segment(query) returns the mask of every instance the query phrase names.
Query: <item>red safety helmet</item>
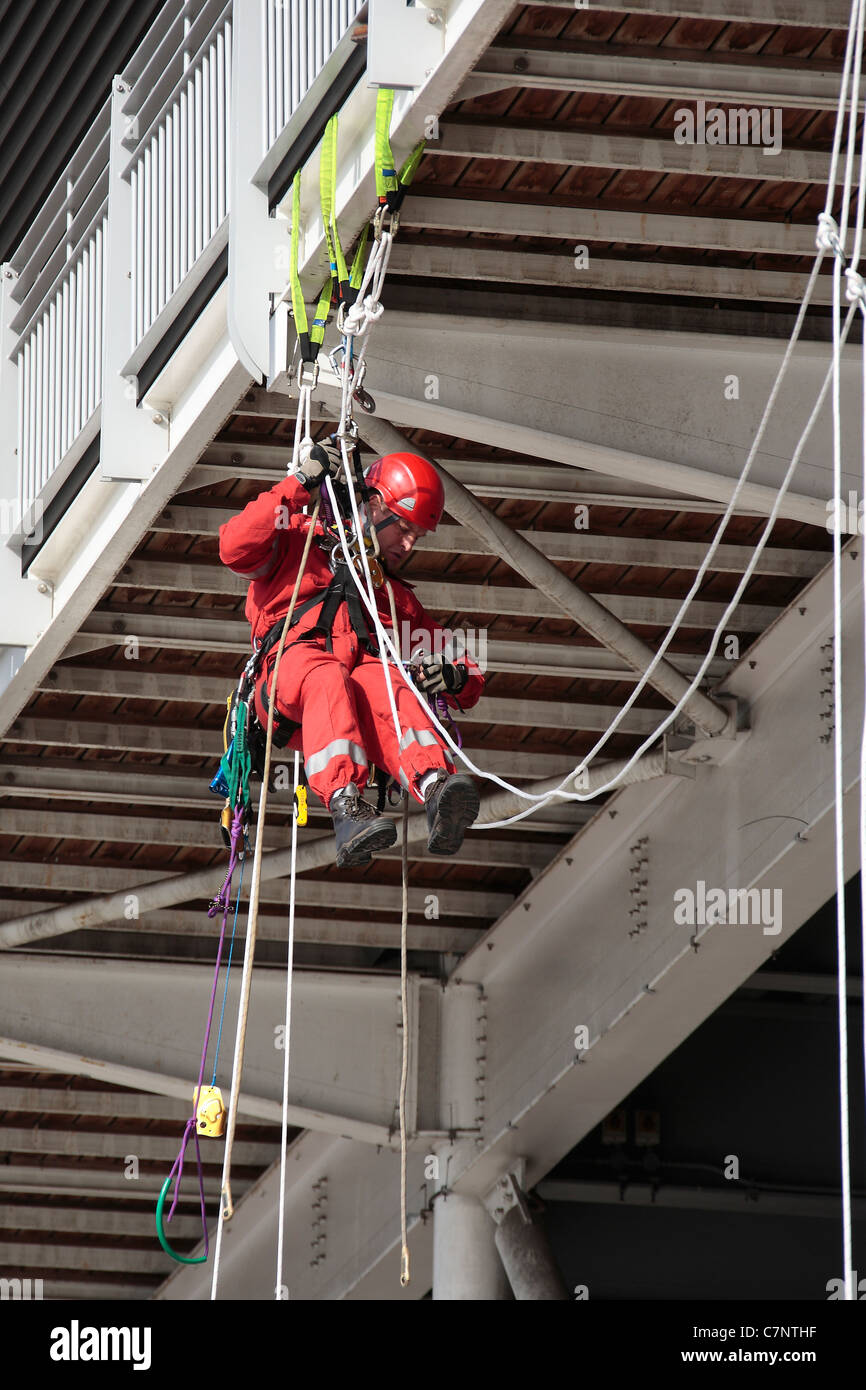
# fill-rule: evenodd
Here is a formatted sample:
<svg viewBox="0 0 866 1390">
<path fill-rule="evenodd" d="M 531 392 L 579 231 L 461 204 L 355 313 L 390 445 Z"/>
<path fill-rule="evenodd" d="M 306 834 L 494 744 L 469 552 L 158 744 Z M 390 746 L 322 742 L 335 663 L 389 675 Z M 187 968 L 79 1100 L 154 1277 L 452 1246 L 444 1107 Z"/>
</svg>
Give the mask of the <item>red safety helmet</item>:
<svg viewBox="0 0 866 1390">
<path fill-rule="evenodd" d="M 366 485 L 380 493 L 386 507 L 397 515 L 403 517 L 419 530 L 426 532 L 434 531 L 441 519 L 444 508 L 444 487 L 438 472 L 424 457 L 407 452 L 387 454 L 375 461 L 365 474 Z"/>
</svg>

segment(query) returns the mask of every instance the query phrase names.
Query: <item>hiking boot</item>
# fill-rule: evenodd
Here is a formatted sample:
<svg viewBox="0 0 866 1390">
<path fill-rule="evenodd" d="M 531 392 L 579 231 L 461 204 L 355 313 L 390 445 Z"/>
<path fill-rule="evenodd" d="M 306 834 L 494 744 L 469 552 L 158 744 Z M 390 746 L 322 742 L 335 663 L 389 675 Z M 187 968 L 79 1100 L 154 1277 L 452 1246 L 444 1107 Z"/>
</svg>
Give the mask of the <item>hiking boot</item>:
<svg viewBox="0 0 866 1390">
<path fill-rule="evenodd" d="M 460 848 L 466 831 L 476 819 L 480 808 L 480 798 L 473 779 L 465 774 L 450 774 L 443 770 L 437 774 L 436 781 L 429 787 L 425 800 L 428 828 L 428 851 L 432 854 L 447 856 L 455 854 Z"/>
<path fill-rule="evenodd" d="M 337 867 L 354 867 L 369 864 L 373 853 L 391 847 L 397 841 L 397 829 L 394 821 L 384 816 L 379 816 L 371 806 L 360 797 L 357 786 L 350 784 L 332 796 L 329 807 L 334 824 L 337 851 L 336 858 Z"/>
</svg>

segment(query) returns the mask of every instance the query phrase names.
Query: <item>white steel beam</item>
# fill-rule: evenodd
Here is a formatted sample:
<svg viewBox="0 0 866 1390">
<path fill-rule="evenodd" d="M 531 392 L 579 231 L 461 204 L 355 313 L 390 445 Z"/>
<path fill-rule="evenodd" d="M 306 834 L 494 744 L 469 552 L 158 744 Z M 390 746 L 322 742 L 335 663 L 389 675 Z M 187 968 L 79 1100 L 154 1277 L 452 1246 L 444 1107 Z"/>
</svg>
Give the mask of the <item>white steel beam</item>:
<svg viewBox="0 0 866 1390">
<path fill-rule="evenodd" d="M 562 609 L 544 594 L 533 588 L 421 580 L 414 583 L 414 591 L 422 604 L 434 613 L 464 613 L 521 616 L 537 619 L 562 618 Z M 116 579 L 120 587 L 141 588 L 167 592 L 214 593 L 241 596 L 246 594 L 249 582 L 218 565 L 140 558 L 126 565 Z M 603 597 L 608 610 L 624 622 L 667 625 L 679 610 L 681 600 L 612 594 L 596 587 L 592 594 Z M 731 625 L 749 631 L 759 631 L 777 616 L 778 610 L 771 606 L 743 603 L 731 615 Z M 727 605 L 705 600 L 696 600 L 690 605 L 686 626 L 714 627 Z"/>
<path fill-rule="evenodd" d="M 150 772 L 125 770 L 130 764 L 108 766 L 75 760 L 71 766 L 50 766 L 41 758 L 15 760 L 6 759 L 0 771 L 0 796 L 8 798 L 37 797 L 66 800 L 129 804 L 156 808 L 167 806 L 207 811 L 213 816 L 218 803 L 202 778 L 165 774 L 161 765 Z M 562 833 L 589 818 L 593 808 L 580 804 L 572 804 L 546 808 L 543 816 L 524 823 L 522 833 L 538 829 Z M 276 815 L 292 816 L 293 796 L 288 785 L 272 786 L 269 801 Z M 326 825 L 325 812 L 312 804 L 310 811 L 312 824 Z M 287 763 L 275 761 L 271 768 L 289 767 Z"/>
<path fill-rule="evenodd" d="M 539 202 L 490 201 L 418 194 L 407 198 L 401 211 L 401 226 L 430 231 L 546 238 L 581 242 L 604 242 L 762 254 L 815 256 L 815 225 L 732 219 L 695 215 L 690 208 L 688 215 L 617 211 L 605 208 L 583 209 L 558 207 Z"/>
<path fill-rule="evenodd" d="M 74 1073 L 83 1070 L 76 1058 L 93 1059 L 103 1080 L 114 1080 L 117 1067 L 139 1074 L 138 1088 L 191 1097 L 200 1063 L 201 1041 L 211 984 L 211 968 L 185 963 L 50 957 L 36 953 L 8 955 L 3 969 L 3 1018 L 16 1036 L 0 1040 L 0 1055 L 31 1062 L 41 1055 L 47 1068 Z M 401 1071 L 399 988 L 394 979 L 373 974 L 303 971 L 296 974 L 293 991 L 292 1073 L 287 1123 L 388 1146 L 400 1142 L 391 1130 Z M 266 1120 L 278 1119 L 282 1092 L 285 983 L 282 971 L 256 969 L 248 1024 L 244 1083 L 256 1102 L 268 1102 Z M 413 1060 L 407 1099 L 410 1133 L 426 1130 L 430 1101 L 418 1094 L 417 1048 L 419 999 L 437 994 L 439 984 L 410 974 Z M 241 973 L 233 971 L 229 979 L 226 1020 L 236 1018 Z M 122 1136 L 132 1153 L 138 1137 Z M 74 1130 L 70 1138 L 90 1143 Z M 64 1132 L 50 1131 L 61 1143 Z M 241 1112 L 251 1112 L 249 1097 Z"/>
<path fill-rule="evenodd" d="M 143 1285 L 138 1281 L 124 1282 L 122 1276 L 116 1273 L 112 1274 L 109 1282 L 101 1282 L 91 1277 L 76 1279 L 74 1273 L 70 1272 L 63 1278 L 58 1278 L 48 1275 L 42 1276 L 42 1295 L 47 1300 L 72 1301 L 130 1301 L 141 1302 L 143 1295 Z"/>
<path fill-rule="evenodd" d="M 0 1202 L 0 1228 L 19 1232 L 26 1243 L 26 1232 L 60 1232 L 90 1237 L 102 1235 L 151 1237 L 154 1233 L 154 1219 L 149 1213 L 112 1210 L 106 1211 L 88 1207 L 71 1209 L 33 1204 L 8 1204 Z M 177 1212 L 172 1219 L 170 1230 L 172 1236 L 195 1239 L 201 1236 L 201 1220 L 194 1215 L 187 1215 Z"/>
<path fill-rule="evenodd" d="M 779 67 L 682 56 L 668 57 L 664 49 L 649 49 L 643 57 L 607 52 L 569 52 L 567 48 L 522 47 L 519 39 L 496 42 L 484 52 L 461 90 L 471 96 L 475 79 L 502 79 L 502 86 L 561 91 L 614 93 L 618 95 L 706 101 L 708 106 L 723 103 L 835 111 L 839 105 L 841 79 L 838 70 L 823 70 L 812 62 Z"/>
<path fill-rule="evenodd" d="M 330 916 L 326 919 L 295 916 L 295 943 L 347 946 L 384 950 L 399 949 L 401 937 L 398 905 L 395 901 L 393 918 L 387 921 L 381 908 L 374 919 L 352 919 Z M 208 938 L 215 946 L 218 929 L 204 911 L 174 909 L 149 913 L 137 921 L 124 919 L 104 924 L 113 933 L 164 938 L 168 949 L 174 936 Z M 423 926 L 411 922 L 407 929 L 409 950 L 463 955 L 479 938 L 482 928 L 451 927 L 434 923 Z M 288 934 L 288 915 L 284 906 L 278 913 L 273 905 L 262 904 L 258 921 L 258 940 L 286 942 Z M 20 913 L 20 905 L 7 903 L 0 911 L 0 921 L 11 920 Z M 28 899 L 27 906 L 30 911 L 48 911 L 55 903 Z M 556 852 L 557 846 L 549 846 L 545 862 Z M 94 938 L 94 951 L 100 948 L 97 934 Z M 134 942 L 129 942 L 129 951 L 135 955 Z"/>
<path fill-rule="evenodd" d="M 704 512 L 715 515 L 725 510 L 723 504 L 696 496 L 688 497 L 648 485 L 641 486 L 621 477 L 569 467 L 502 458 L 481 460 L 435 451 L 434 460 L 477 496 L 508 497 L 543 501 L 582 502 L 619 507 L 636 507 L 663 510 Z M 271 485 L 286 474 L 286 450 L 249 440 L 240 446 L 214 442 L 204 455 L 204 461 L 192 469 L 180 495 L 189 489 L 247 478 Z M 258 397 L 273 418 L 287 418 L 286 399 L 273 392 L 260 392 Z M 739 504 L 736 515 L 761 514 Z"/>
<path fill-rule="evenodd" d="M 94 1056 L 88 1056 L 10 1037 L 0 1037 L 0 1057 L 14 1064 L 26 1064 L 35 1070 L 55 1072 L 65 1075 L 86 1076 L 113 1085 L 118 1085 L 159 1097 L 171 1097 L 188 1103 L 190 1111 L 195 1080 L 172 1076 L 168 1074 Z M 243 1092 L 239 1100 L 239 1113 L 246 1118 L 279 1123 L 279 1107 L 271 1100 Z"/>
<path fill-rule="evenodd" d="M 214 849 L 218 843 L 215 823 L 150 817 L 99 814 L 91 812 L 33 811 L 0 807 L 0 835 L 13 835 L 144 844 L 180 845 Z M 541 867 L 549 857 L 543 846 L 471 836 L 461 852 L 461 862 L 484 866 Z M 272 827 L 264 848 L 275 848 L 285 843 L 286 827 Z M 412 854 L 415 861 L 441 864 L 441 858 L 427 854 L 425 845 Z M 394 848 L 377 857 L 400 859 L 401 850 Z"/>
<path fill-rule="evenodd" d="M 763 181 L 791 181 L 826 185 L 830 166 L 829 155 L 816 151 L 784 149 L 768 157 L 760 146 L 678 144 L 673 138 L 661 139 L 498 124 L 482 124 L 448 116 L 440 125 L 440 139 L 431 153 L 473 159 L 494 159 L 570 166 L 633 169 L 663 173 L 742 178 Z"/>
<path fill-rule="evenodd" d="M 56 1071 L 66 1075 L 83 1075 L 161 1096 L 170 1096 L 185 1100 L 190 1114 L 198 1067 L 185 1079 L 162 1071 L 161 1060 L 147 1067 L 131 1066 L 122 1061 L 66 1052 L 53 1047 L 17 1038 L 0 1037 L 0 1056 L 16 1062 L 25 1060 L 41 1070 Z M 335 1114 L 290 1102 L 285 1111 L 287 1123 L 293 1127 L 349 1136 L 363 1143 L 391 1145 L 393 1137 L 389 1128 L 356 1116 Z M 281 1086 L 279 1098 L 241 1092 L 238 1114 L 251 1121 L 282 1123 Z M 74 999 L 69 1002 L 75 1021 L 75 1036 L 92 1036 L 92 1021 L 86 1017 L 87 995 L 83 992 L 78 998 L 82 1006 L 80 1014 L 74 1015 Z M 136 1042 L 129 1039 L 131 1048 L 147 1053 L 151 1041 L 145 1026 Z M 99 961 L 101 966 L 118 970 L 135 969 L 138 963 Z M 155 967 L 149 962 L 142 968 L 168 970 L 198 968 L 177 965 Z M 166 1040 L 158 1058 L 171 1054 L 172 1040 Z M 54 1131 L 45 1133 L 69 1136 L 71 1140 L 79 1131 Z M 313 1073 L 308 1072 L 302 1088 L 309 1090 Z M 81 1182 L 85 1172 L 76 1168 L 74 1177 Z M 126 1151 L 146 1156 L 132 1144 Z M 120 1184 L 119 1191 L 129 1190 L 129 1184 Z M 128 1142 L 140 1136 L 120 1136 Z M 173 1026 L 171 1037 L 177 1043 L 176 1030 Z M 82 1145 L 82 1154 L 93 1152 Z M 130 1050 L 125 1043 L 122 1049 L 124 1055 Z M 274 1025 L 274 1037 L 278 1036 L 278 1025 Z M 60 1152 L 57 1147 L 45 1153 Z"/>
<path fill-rule="evenodd" d="M 665 538 L 634 537 L 624 533 L 600 534 L 588 529 L 578 531 L 548 531 L 540 529 L 516 531 L 547 557 L 555 561 L 593 563 L 685 570 L 700 568 L 710 544 Z M 198 535 L 214 535 L 237 512 L 221 507 L 188 507 L 173 503 L 168 513 L 156 521 L 153 530 Z M 413 553 L 433 552 L 470 555 L 490 555 L 494 553 L 485 540 L 465 527 L 440 524 L 432 534 L 420 536 Z M 755 573 L 811 578 L 823 567 L 829 557 L 800 549 L 768 547 L 760 557 Z M 711 568 L 713 572 L 742 573 L 752 556 L 752 548 L 747 544 L 721 544 L 716 551 Z"/>
<path fill-rule="evenodd" d="M 709 542 L 692 542 L 669 539 L 665 536 L 655 539 L 620 534 L 606 535 L 591 531 L 551 532 L 540 530 L 518 530 L 518 534 L 535 546 L 546 558 L 563 562 L 684 570 L 697 570 L 703 562 L 709 548 Z M 813 578 L 826 563 L 830 556 L 805 550 L 767 547 L 759 559 L 754 573 Z M 464 527 L 440 525 L 433 534 L 422 537 L 415 548 L 417 552 L 431 551 L 452 554 L 494 554 L 482 539 Z M 709 572 L 743 574 L 754 548 L 747 544 L 721 544 L 717 547 Z"/>
<path fill-rule="evenodd" d="M 403 244 L 394 245 L 389 264 L 389 274 L 477 281 L 602 290 L 618 293 L 677 295 L 755 302 L 801 303 L 809 276 L 803 272 L 741 269 L 652 261 L 607 260 L 594 253 L 577 278 L 572 250 L 555 255 L 482 247 Z M 811 296 L 814 305 L 832 305 L 832 276 L 821 276 Z"/>
<path fill-rule="evenodd" d="M 168 1273 L 172 1266 L 171 1258 L 158 1248 L 154 1251 L 126 1250 L 112 1246 L 61 1244 L 55 1245 L 39 1242 L 13 1241 L 3 1243 L 3 1253 L 9 1267 L 31 1271 L 50 1269 L 75 1270 L 136 1275 Z"/>
<path fill-rule="evenodd" d="M 53 1166 L 48 1158 L 37 1166 L 12 1163 L 3 1165 L 0 1181 L 0 1193 L 31 1196 L 63 1195 L 73 1197 L 118 1199 L 130 1202 L 145 1202 L 154 1206 L 164 1181 L 163 1174 L 141 1171 L 137 1180 L 124 1178 L 124 1165 L 117 1165 L 116 1169 L 90 1168 L 80 1163 L 71 1166 Z M 205 1175 L 204 1186 L 206 1200 L 219 1201 L 220 1178 Z M 196 1202 L 199 1195 L 181 1191 L 179 1210 L 196 1211 L 190 1204 L 190 1196 Z M 250 1179 L 239 1179 L 240 1191 L 245 1192 L 250 1186 Z"/>
<path fill-rule="evenodd" d="M 95 609 L 84 626 L 89 640 L 98 646 L 123 645 L 127 636 L 135 636 L 141 647 L 248 653 L 249 629 L 246 622 L 223 617 L 218 620 L 196 617 L 152 615 L 147 610 L 131 611 L 122 617 Z M 513 641 L 489 634 L 487 646 L 487 670 L 556 676 L 569 680 L 575 678 L 637 680 L 633 670 L 608 649 L 543 641 Z M 701 659 L 690 653 L 673 652 L 667 656 L 671 664 L 686 673 L 694 674 Z M 728 667 L 723 660 L 714 659 L 709 669 L 710 676 L 716 677 Z M 50 672 L 45 678 L 50 688 Z"/>
<path fill-rule="evenodd" d="M 76 892 L 100 891 L 121 892 L 162 882 L 167 877 L 164 870 L 114 868 L 99 864 L 42 864 L 18 859 L 14 861 L 0 861 L 0 886 Z M 305 879 L 296 884 L 296 901 L 303 907 L 336 907 L 344 909 L 395 910 L 399 908 L 399 886 L 364 883 L 362 904 L 358 885 Z M 461 916 L 498 917 L 513 901 L 512 895 L 479 887 L 440 888 L 436 891 L 440 916 Z M 280 880 L 261 887 L 261 903 L 287 904 L 287 886 Z M 428 903 L 428 890 L 409 889 L 409 911 L 423 915 Z M 214 892 L 223 873 L 223 865 L 199 872 L 212 878 Z M 309 850 L 316 844 L 323 842 L 333 860 L 333 836 L 323 836 L 304 847 Z"/>
<path fill-rule="evenodd" d="M 190 1113 L 190 1105 L 169 1097 L 155 1098 L 151 1096 L 125 1094 L 118 1091 L 67 1090 L 41 1086 L 12 1086 L 3 1084 L 0 1088 L 0 1109 L 44 1115 L 123 1117 L 185 1122 Z"/>
<path fill-rule="evenodd" d="M 93 720 L 87 723 L 58 720 L 33 720 L 23 717 L 5 735 L 6 742 L 26 744 L 42 743 L 46 746 L 101 748 L 115 751 L 190 754 L 201 756 L 219 756 L 215 738 L 199 731 L 155 725 L 110 725 Z M 485 771 L 520 779 L 530 779 L 567 772 L 569 755 L 489 748 L 478 737 L 468 734 L 463 743 L 468 752 L 475 752 Z M 580 722 L 573 726 L 575 730 L 608 727 L 597 706 L 581 706 Z M 633 727 L 646 728 L 651 721 L 635 718 Z M 652 723 L 652 728 L 660 721 L 656 718 Z"/>
<path fill-rule="evenodd" d="M 848 30 L 851 16 L 851 7 L 847 0 L 822 0 L 820 12 L 816 12 L 814 0 L 609 0 L 605 0 L 604 9 L 611 12 L 656 15 L 670 18 L 672 22 L 682 17 L 688 17 L 758 24 L 811 27 L 816 26 Z M 529 0 L 530 5 L 567 11 L 573 15 L 575 8 L 574 0 Z"/>
<path fill-rule="evenodd" d="M 35 1125 L 25 1129 L 4 1125 L 2 1131 L 4 1148 L 14 1154 L 92 1158 L 115 1158 L 121 1163 L 133 1153 L 141 1160 L 172 1161 L 178 1152 L 179 1135 L 156 1136 L 143 1133 L 121 1133 L 86 1130 L 79 1127 L 69 1130 Z M 270 1143 L 237 1142 L 234 1148 L 240 1165 L 265 1166 L 272 1162 L 279 1145 L 279 1135 Z M 204 1153 L 204 1161 L 222 1162 L 224 1142 L 220 1139 L 214 1140 Z M 196 1088 L 194 1079 L 190 1090 Z"/>
<path fill-rule="evenodd" d="M 61 905 L 51 910 L 33 913 L 0 926 L 0 949 L 6 949 L 114 920 L 128 911 L 129 898 L 125 884 L 122 889 L 79 901 Z M 159 878 L 144 878 L 136 886 L 134 897 L 137 911 L 141 914 L 195 899 L 212 897 L 215 888 L 213 869 L 205 869 Z M 333 839 L 325 834 L 307 842 L 293 852 L 291 848 L 264 853 L 259 875 L 264 883 L 281 878 L 294 869 L 300 875 L 333 862 Z M 501 793 L 485 803 L 488 810 L 495 805 L 495 815 L 485 815 L 484 804 L 477 828 L 481 829 L 487 822 L 523 809 L 523 803 L 517 793 Z M 405 833 L 408 844 L 427 839 L 427 828 L 423 816 L 410 817 Z M 557 788 L 569 772 L 560 764 L 549 782 L 534 782 L 536 790 L 545 791 Z M 58 877 L 63 878 L 66 866 L 55 866 Z M 545 762 L 546 756 L 534 756 L 536 766 Z M 116 875 L 118 870 L 102 870 L 105 876 Z M 659 775 L 668 770 L 660 765 Z M 550 755 L 550 763 L 559 761 Z M 268 894 L 265 889 L 261 896 L 266 899 Z"/>
<path fill-rule="evenodd" d="M 522 699 L 483 696 L 476 705 L 459 714 L 461 724 L 507 724 L 533 728 L 605 729 L 617 712 L 618 707 L 591 702 Z M 93 682 L 81 677 L 66 684 L 61 678 L 48 688 L 60 690 L 92 684 L 92 693 L 109 696 L 120 693 L 126 698 L 158 698 L 181 702 L 225 704 L 225 683 L 218 678 L 191 676 L 174 678 L 181 687 L 178 693 L 171 693 L 172 677 L 167 678 L 165 692 L 150 695 L 149 690 L 159 691 L 160 675 L 151 676 L 149 681 L 143 673 L 140 688 L 126 688 L 127 680 L 114 681 L 110 672 L 96 671 Z M 16 722 L 11 737 L 19 742 L 38 742 L 44 739 L 46 746 L 69 742 L 76 725 L 71 723 L 67 734 L 64 720 L 37 721 L 33 725 L 25 718 Z M 620 727 L 623 732 L 646 734 L 658 723 L 657 712 L 636 708 L 624 717 Z M 108 737 L 118 737 L 120 730 L 136 729 L 130 737 L 139 740 L 148 738 L 141 730 L 150 726 L 116 726 L 100 720 L 99 728 L 113 731 Z M 120 670 L 119 675 L 134 684 L 132 673 Z M 85 725 L 85 739 L 92 736 Z M 188 751 L 194 751 L 194 744 L 188 744 Z"/>
<path fill-rule="evenodd" d="M 728 502 L 753 442 L 782 358 L 781 344 L 759 339 L 733 340 L 719 336 L 582 327 L 579 335 L 568 325 L 529 326 L 498 318 L 465 323 L 437 314 L 413 316 L 395 312 L 386 316 L 367 355 L 368 383 L 375 394 L 378 418 L 538 458 L 665 488 Z M 766 516 L 777 501 L 778 485 L 805 426 L 830 362 L 827 346 L 801 343 L 795 352 L 739 501 Z M 825 409 L 811 434 L 779 514 L 827 529 L 827 499 L 833 492 L 829 414 Z M 844 358 L 843 411 L 855 453 L 862 431 L 853 390 L 860 373 L 859 352 L 853 348 Z M 843 497 L 860 486 L 850 462 L 843 467 Z M 329 368 L 320 372 L 319 396 L 329 398 L 336 384 Z M 574 270 L 574 283 L 579 286 L 582 271 Z"/>
</svg>

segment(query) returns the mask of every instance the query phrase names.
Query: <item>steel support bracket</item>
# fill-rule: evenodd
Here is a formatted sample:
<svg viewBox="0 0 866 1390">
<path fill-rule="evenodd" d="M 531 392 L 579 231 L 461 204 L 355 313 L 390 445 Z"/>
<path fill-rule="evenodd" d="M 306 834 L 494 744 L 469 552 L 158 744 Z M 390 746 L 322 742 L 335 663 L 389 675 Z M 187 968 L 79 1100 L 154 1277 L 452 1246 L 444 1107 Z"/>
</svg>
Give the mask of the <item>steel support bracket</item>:
<svg viewBox="0 0 866 1390">
<path fill-rule="evenodd" d="M 482 1198 L 483 1203 L 497 1225 L 501 1224 L 507 1214 L 515 1207 L 519 1209 L 525 1225 L 532 1225 L 532 1218 L 527 1205 L 523 1185 L 525 1178 L 526 1161 L 522 1158 L 515 1160 L 509 1169 Z"/>
<path fill-rule="evenodd" d="M 715 691 L 712 697 L 715 702 L 730 709 L 728 723 L 719 734 L 710 736 L 704 733 L 688 718 L 682 718 L 676 722 L 673 733 L 669 736 L 667 747 L 680 763 L 686 765 L 705 764 L 722 765 L 750 735 L 750 714 L 748 702 L 733 695 Z"/>
<path fill-rule="evenodd" d="M 419 4 L 410 6 L 400 0 L 371 0 L 370 6 L 367 55 L 367 86 L 420 88 L 442 59 L 445 47 L 446 13 L 447 0 L 435 0 L 435 4 L 422 0 Z"/>
</svg>

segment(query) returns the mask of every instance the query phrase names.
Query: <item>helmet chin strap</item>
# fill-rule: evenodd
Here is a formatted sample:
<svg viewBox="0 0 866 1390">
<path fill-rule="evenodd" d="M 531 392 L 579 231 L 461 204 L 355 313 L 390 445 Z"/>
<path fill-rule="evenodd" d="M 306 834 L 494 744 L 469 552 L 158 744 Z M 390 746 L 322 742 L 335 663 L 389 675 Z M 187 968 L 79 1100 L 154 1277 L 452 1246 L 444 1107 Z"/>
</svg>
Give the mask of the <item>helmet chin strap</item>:
<svg viewBox="0 0 866 1390">
<path fill-rule="evenodd" d="M 364 523 L 363 527 L 365 534 L 369 535 L 371 530 L 371 526 L 377 535 L 384 529 L 396 523 L 400 519 L 396 515 L 388 511 L 382 520 L 372 524 L 366 509 L 364 510 Z"/>
</svg>

